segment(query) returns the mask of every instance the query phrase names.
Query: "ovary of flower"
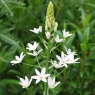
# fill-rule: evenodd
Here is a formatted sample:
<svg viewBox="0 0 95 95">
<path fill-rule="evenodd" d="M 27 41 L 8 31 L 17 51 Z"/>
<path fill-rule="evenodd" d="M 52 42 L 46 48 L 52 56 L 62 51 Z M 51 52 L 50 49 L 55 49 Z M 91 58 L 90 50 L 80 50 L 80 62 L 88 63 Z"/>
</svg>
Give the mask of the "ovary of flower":
<svg viewBox="0 0 95 95">
<path fill-rule="evenodd" d="M 56 21 L 55 24 L 54 31 L 56 32 L 57 31 L 58 23 Z"/>
<path fill-rule="evenodd" d="M 49 67 L 49 69 L 54 66 L 56 68 L 60 68 L 64 66 L 64 64 L 59 63 L 61 62 L 57 63 L 56 61 L 51 61 L 53 60 L 50 61 L 52 65 L 53 66 Z"/>
<path fill-rule="evenodd" d="M 51 35 L 50 32 L 45 32 L 46 38 L 49 39 L 50 39 Z"/>
<path fill-rule="evenodd" d="M 70 57 L 65 54 L 63 53 L 65 52 L 61 52 L 61 57 L 57 55 L 56 54 L 56 58 L 59 60 L 60 64 L 63 64 L 67 69 L 67 64 L 66 63 L 68 62 L 69 58 Z"/>
<path fill-rule="evenodd" d="M 26 53 L 33 56 L 36 56 L 43 50 L 41 49 L 37 52 L 38 51 L 33 51 L 33 53 L 29 52 Z"/>
<path fill-rule="evenodd" d="M 48 77 L 48 85 L 50 89 L 51 87 L 51 89 L 56 87 L 60 82 L 55 83 L 55 76 L 54 78 Z"/>
<path fill-rule="evenodd" d="M 35 33 L 38 34 L 40 32 L 42 32 L 42 26 L 39 26 L 39 28 L 34 28 L 32 31 L 30 28 L 30 31 Z"/>
<path fill-rule="evenodd" d="M 62 42 L 63 39 L 59 39 L 59 35 L 57 35 L 55 39 L 56 43 Z"/>
<path fill-rule="evenodd" d="M 36 49 L 39 44 L 40 43 L 34 42 L 34 44 L 28 43 L 28 47 L 26 49 L 30 50 L 28 51 L 34 50 L 32 51 L 36 50 Z"/>
<path fill-rule="evenodd" d="M 19 56 L 15 56 L 15 59 L 17 60 L 13 60 L 9 63 L 12 63 L 12 65 L 16 64 L 21 63 L 25 55 L 24 53 L 23 55 L 23 51 L 20 55 L 20 58 Z"/>
<path fill-rule="evenodd" d="M 47 77 L 51 74 L 45 74 L 46 70 L 46 68 L 43 68 L 41 72 L 41 74 L 36 68 L 35 71 L 37 75 L 32 76 L 31 79 L 36 79 L 36 84 L 41 81 L 46 82 L 47 82 L 46 77 Z"/>
<path fill-rule="evenodd" d="M 20 78 L 20 82 L 19 82 L 22 86 L 24 88 L 30 87 L 29 86 L 31 83 L 32 79 L 29 80 L 27 76 L 25 76 L 25 80 L 22 78 Z"/>
<path fill-rule="evenodd" d="M 62 30 L 63 34 L 63 37 L 66 38 L 69 36 L 73 35 L 68 33 L 70 32 L 66 32 L 65 30 L 66 29 Z"/>
</svg>

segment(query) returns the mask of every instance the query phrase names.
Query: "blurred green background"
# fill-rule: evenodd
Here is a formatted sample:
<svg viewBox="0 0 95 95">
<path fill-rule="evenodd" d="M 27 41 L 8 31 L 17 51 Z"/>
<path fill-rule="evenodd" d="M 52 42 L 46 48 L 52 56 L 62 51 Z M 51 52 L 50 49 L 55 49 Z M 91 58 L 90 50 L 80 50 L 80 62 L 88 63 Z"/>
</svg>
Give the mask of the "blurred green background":
<svg viewBox="0 0 95 95">
<path fill-rule="evenodd" d="M 20 77 L 24 77 L 26 74 L 30 79 L 30 76 L 34 74 L 34 68 L 31 69 L 31 67 L 20 64 L 12 66 L 10 63 L 10 61 L 15 58 L 14 57 L 15 55 L 19 55 L 22 51 L 26 53 L 26 46 L 28 42 L 35 41 L 35 40 L 39 42 L 40 44 L 40 41 L 38 37 L 33 33 L 28 30 L 35 28 L 36 28 L 42 25 L 44 30 L 45 19 L 47 7 L 50 0 L 4 0 L 0 0 L 0 95 L 42 95 L 43 88 L 42 84 L 35 85 L 35 83 L 32 83 L 30 88 L 28 89 L 22 89 L 18 82 Z M 58 31 L 60 31 L 65 28 L 65 29 L 69 31 L 73 34 L 64 45 L 70 48 L 74 51 L 76 51 L 78 55 L 76 56 L 80 58 L 80 62 L 79 64 L 69 65 L 68 68 L 57 78 L 62 82 L 59 86 L 52 90 L 52 95 L 95 95 L 95 0 L 51 0 L 53 2 L 54 6 L 55 14 L 55 18 L 58 23 Z M 32 58 L 28 56 L 29 57 L 25 57 L 24 62 L 28 63 L 29 64 L 36 64 L 35 58 Z M 55 54 L 60 54 L 60 51 L 62 51 L 64 46 L 62 44 L 56 51 L 54 55 L 55 57 Z M 42 63 L 44 63 L 44 59 L 43 61 L 39 56 L 39 61 L 40 59 Z M 45 31 L 43 31 L 44 35 Z"/>
</svg>

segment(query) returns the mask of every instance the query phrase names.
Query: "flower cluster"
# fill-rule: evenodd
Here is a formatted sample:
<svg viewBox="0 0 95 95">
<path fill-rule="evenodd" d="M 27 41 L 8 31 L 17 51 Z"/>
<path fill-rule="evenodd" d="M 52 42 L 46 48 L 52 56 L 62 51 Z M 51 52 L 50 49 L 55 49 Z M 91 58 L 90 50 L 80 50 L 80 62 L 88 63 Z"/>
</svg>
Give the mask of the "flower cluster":
<svg viewBox="0 0 95 95">
<path fill-rule="evenodd" d="M 53 77 L 50 77 L 50 74 L 46 74 L 46 68 L 44 67 L 40 67 L 42 68 L 40 73 L 37 69 L 35 69 L 36 75 L 31 76 L 31 77 L 30 81 L 27 76 L 25 76 L 25 80 L 22 78 L 20 78 L 20 81 L 22 82 L 18 82 L 22 85 L 23 88 L 28 88 L 26 87 L 30 86 L 31 83 L 34 78 L 36 80 L 36 84 L 40 82 L 40 81 L 47 82 L 48 82 L 49 89 L 50 88 L 55 88 L 60 82 L 55 83 L 55 77 L 51 78 Z M 78 63 L 77 60 L 80 58 L 74 58 L 75 55 L 77 55 L 76 52 L 72 52 L 71 49 L 67 49 L 65 46 L 66 54 L 62 51 L 61 54 L 61 56 L 56 55 L 56 59 L 59 61 L 54 60 L 54 62 L 51 58 L 49 62 L 51 62 L 51 66 L 47 69 L 53 68 L 51 67 L 60 68 L 64 66 L 67 68 L 67 64 Z M 39 43 L 35 42 L 33 44 L 29 43 L 28 42 L 28 46 L 29 47 L 25 48 L 29 50 L 30 51 L 26 53 L 33 56 L 37 56 L 43 49 L 39 49 L 41 50 L 37 51 L 37 46 L 38 48 Z M 64 29 L 63 32 L 63 39 L 60 39 L 58 34 L 55 38 L 54 37 L 55 43 L 59 43 L 66 39 L 66 37 L 70 36 L 72 35 L 68 33 L 70 32 L 66 32 Z M 16 60 L 12 60 L 10 63 L 14 64 L 12 65 L 16 64 L 21 63 L 26 54 L 23 54 L 23 51 L 20 55 L 20 58 L 19 56 L 15 56 Z M 40 34 L 40 30 L 39 30 L 41 27 L 39 26 L 40 28 L 38 29 L 34 28 L 36 29 L 33 29 L 36 31 L 31 31 L 38 34 L 37 30 L 38 31 L 39 31 Z"/>
<path fill-rule="evenodd" d="M 22 86 L 24 88 L 28 88 L 30 85 L 32 81 L 32 80 L 36 80 L 36 84 L 40 82 L 41 81 L 46 83 L 47 81 L 48 88 L 51 88 L 52 89 L 56 87 L 60 82 L 56 82 L 55 84 L 55 77 L 56 79 L 55 73 L 56 73 L 55 71 L 53 75 L 48 71 L 52 71 L 52 67 L 59 69 L 63 67 L 67 68 L 68 66 L 68 64 L 78 63 L 80 62 L 77 62 L 79 58 L 75 58 L 76 52 L 72 52 L 71 49 L 67 49 L 64 45 L 65 51 L 66 52 L 62 51 L 61 52 L 61 56 L 57 55 L 55 55 L 55 60 L 54 57 L 50 56 L 51 54 L 52 56 L 52 53 L 59 45 L 60 44 L 66 41 L 67 37 L 71 36 L 73 34 L 71 34 L 67 31 L 64 29 L 61 34 L 62 34 L 61 39 L 60 37 L 57 33 L 57 31 L 58 23 L 56 22 L 55 21 L 53 9 L 53 5 L 51 1 L 50 2 L 50 3 L 48 7 L 46 19 L 45 26 L 45 30 L 46 32 L 44 33 L 45 37 L 42 37 L 41 33 L 43 33 L 42 30 L 43 30 L 41 25 L 40 27 L 39 25 L 39 28 L 30 29 L 31 32 L 37 34 L 44 46 L 44 48 L 38 50 L 39 44 L 39 43 L 35 41 L 32 43 L 28 43 L 26 49 L 29 51 L 24 54 L 23 55 L 23 51 L 20 55 L 20 58 L 19 56 L 15 56 L 16 60 L 13 60 L 9 63 L 16 64 L 21 63 L 24 57 L 28 54 L 29 55 L 33 56 L 37 58 L 38 54 L 39 56 L 42 51 L 42 53 L 41 57 L 45 56 L 43 55 L 45 54 L 46 61 L 44 65 L 41 65 L 39 61 L 38 62 L 38 58 L 37 60 L 39 67 L 40 69 L 41 67 L 41 73 L 36 67 L 35 70 L 36 75 L 32 75 L 30 79 L 30 81 L 26 75 L 25 78 L 26 79 L 20 78 L 20 82 L 19 82 Z M 59 72 L 58 76 L 60 74 Z M 45 52 L 47 53 L 44 53 Z M 52 64 L 49 64 L 50 63 Z"/>
<path fill-rule="evenodd" d="M 55 83 L 55 77 L 53 78 L 50 77 L 50 74 L 45 74 L 46 70 L 46 68 L 42 68 L 41 74 L 37 69 L 35 69 L 36 75 L 32 76 L 31 77 L 30 81 L 27 76 L 25 76 L 25 80 L 22 78 L 20 78 L 20 82 L 19 82 L 22 86 L 22 88 L 28 88 L 30 85 L 33 79 L 36 79 L 36 84 L 41 81 L 46 82 L 47 82 L 47 79 L 46 79 L 48 76 L 48 85 L 50 89 L 51 87 L 51 89 L 56 87 L 60 82 Z"/>
</svg>

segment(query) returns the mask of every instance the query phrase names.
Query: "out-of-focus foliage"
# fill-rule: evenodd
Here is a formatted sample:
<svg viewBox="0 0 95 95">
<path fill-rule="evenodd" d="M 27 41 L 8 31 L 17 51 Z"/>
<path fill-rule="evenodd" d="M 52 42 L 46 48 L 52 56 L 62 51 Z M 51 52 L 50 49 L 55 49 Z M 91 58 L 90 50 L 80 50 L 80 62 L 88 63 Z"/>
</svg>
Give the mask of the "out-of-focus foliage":
<svg viewBox="0 0 95 95">
<path fill-rule="evenodd" d="M 31 88 L 27 89 L 22 89 L 18 82 L 20 77 L 24 77 L 26 74 L 29 78 L 34 72 L 33 68 L 32 70 L 28 65 L 26 66 L 22 64 L 23 63 L 17 65 L 11 66 L 10 61 L 14 58 L 15 54 L 18 54 L 22 52 L 27 52 L 25 51 L 26 45 L 26 43 L 29 42 L 37 40 L 39 43 L 40 41 L 35 34 L 30 32 L 29 29 L 32 29 L 41 25 L 44 27 L 46 11 L 49 0 L 0 0 L 0 95 L 42 95 L 42 90 L 43 88 L 41 84 L 36 85 L 32 84 L 31 83 Z M 55 94 L 53 95 L 95 95 L 95 43 L 95 0 L 51 0 L 54 4 L 55 12 L 55 18 L 56 20 L 59 24 L 58 28 L 62 29 L 67 28 L 65 29 L 73 33 L 73 36 L 70 37 L 65 45 L 75 51 L 77 51 L 78 55 L 80 59 L 80 63 L 79 64 L 69 65 L 69 67 L 62 73 L 64 74 L 59 75 L 58 80 L 62 81 L 61 85 L 54 89 L 50 92 Z M 28 64 L 36 64 L 36 62 L 35 58 L 28 57 L 23 60 Z M 54 56 L 64 49 L 64 45 L 60 46 L 59 47 L 54 54 Z M 40 64 L 42 64 L 45 62 L 40 57 L 39 60 L 42 60 Z"/>
</svg>

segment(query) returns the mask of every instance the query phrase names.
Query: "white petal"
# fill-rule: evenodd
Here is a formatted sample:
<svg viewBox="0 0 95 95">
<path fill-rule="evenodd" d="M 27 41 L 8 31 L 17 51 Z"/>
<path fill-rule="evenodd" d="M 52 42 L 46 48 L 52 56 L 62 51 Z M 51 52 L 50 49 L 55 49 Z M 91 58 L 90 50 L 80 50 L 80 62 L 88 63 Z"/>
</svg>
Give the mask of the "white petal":
<svg viewBox="0 0 95 95">
<path fill-rule="evenodd" d="M 36 85 L 39 81 L 40 83 L 40 79 L 37 79 L 36 81 Z"/>
<path fill-rule="evenodd" d="M 50 76 L 50 74 L 45 74 L 44 77 L 46 77 Z"/>
<path fill-rule="evenodd" d="M 23 51 L 20 55 L 20 59 L 23 55 Z"/>
<path fill-rule="evenodd" d="M 15 56 L 16 60 L 17 60 L 21 59 L 17 56 Z"/>
<path fill-rule="evenodd" d="M 10 63 L 16 64 L 19 63 L 18 61 L 14 60 L 13 59 Z"/>
<path fill-rule="evenodd" d="M 52 80 L 52 83 L 54 86 L 55 82 L 55 76 Z"/>
<path fill-rule="evenodd" d="M 64 59 L 64 52 L 61 52 L 61 58 Z"/>
<path fill-rule="evenodd" d="M 52 82 L 52 78 L 50 77 L 48 77 L 48 82 L 49 88 L 52 84 L 53 86 Z"/>
<path fill-rule="evenodd" d="M 39 77 L 41 75 L 39 71 L 36 69 L 35 70 L 36 73 Z"/>
<path fill-rule="evenodd" d="M 28 83 L 28 81 L 29 81 L 27 76 L 25 76 L 25 82 Z"/>
<path fill-rule="evenodd" d="M 25 81 L 23 78 L 20 78 L 21 83 L 23 84 Z"/>
<path fill-rule="evenodd" d="M 53 87 L 54 88 L 61 82 L 57 82 Z"/>
<path fill-rule="evenodd" d="M 32 76 L 31 79 L 39 79 L 39 77 L 35 75 L 36 76 Z"/>
<path fill-rule="evenodd" d="M 42 78 L 42 80 L 43 82 L 47 82 L 46 78 Z"/>
<path fill-rule="evenodd" d="M 41 72 L 42 77 L 45 73 L 46 71 L 46 68 L 43 68 Z"/>
<path fill-rule="evenodd" d="M 28 47 L 31 48 L 33 45 L 30 43 L 28 43 Z"/>
<path fill-rule="evenodd" d="M 62 60 L 60 56 L 56 55 L 56 57 L 60 62 Z"/>
<path fill-rule="evenodd" d="M 29 80 L 29 86 L 31 83 L 32 79 Z"/>
<path fill-rule="evenodd" d="M 42 50 L 44 49 L 40 49 L 38 52 L 38 55 Z"/>
</svg>

